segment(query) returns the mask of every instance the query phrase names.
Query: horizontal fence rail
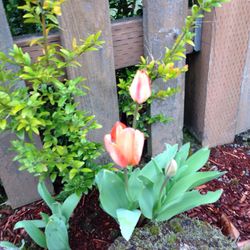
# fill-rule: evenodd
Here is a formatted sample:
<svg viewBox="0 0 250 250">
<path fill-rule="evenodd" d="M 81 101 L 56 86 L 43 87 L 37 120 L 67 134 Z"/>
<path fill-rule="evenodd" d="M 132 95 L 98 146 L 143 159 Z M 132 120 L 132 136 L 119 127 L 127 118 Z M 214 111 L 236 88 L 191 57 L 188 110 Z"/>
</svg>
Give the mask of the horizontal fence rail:
<svg viewBox="0 0 250 250">
<path fill-rule="evenodd" d="M 127 18 L 125 19 L 119 20 L 112 22 L 112 34 L 113 40 L 114 54 L 115 68 L 119 69 L 135 65 L 139 62 L 141 56 L 144 55 L 143 42 L 143 27 L 142 18 Z M 26 52 L 30 53 L 32 59 L 34 59 L 42 54 L 41 48 L 36 45 L 30 47 L 29 44 L 32 39 L 40 37 L 36 35 L 27 35 L 29 36 L 15 37 L 14 42 Z M 57 43 L 61 44 L 60 37 L 59 33 L 49 35 L 48 43 Z M 194 51 L 190 45 L 187 50 L 188 54 Z"/>
</svg>

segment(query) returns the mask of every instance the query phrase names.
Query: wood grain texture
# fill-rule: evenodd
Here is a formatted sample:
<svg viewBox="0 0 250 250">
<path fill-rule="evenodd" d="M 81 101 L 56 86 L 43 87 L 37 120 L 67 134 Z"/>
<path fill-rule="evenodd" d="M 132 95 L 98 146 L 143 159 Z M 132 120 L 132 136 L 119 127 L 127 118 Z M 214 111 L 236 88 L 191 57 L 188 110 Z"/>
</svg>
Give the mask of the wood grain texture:
<svg viewBox="0 0 250 250">
<path fill-rule="evenodd" d="M 62 9 L 63 14 L 60 21 L 63 31 L 61 35 L 62 44 L 67 48 L 71 48 L 72 40 L 73 38 L 80 39 L 84 39 L 90 34 L 102 31 L 102 35 L 101 39 L 105 41 L 104 46 L 98 51 L 86 53 L 77 60 L 83 65 L 79 68 L 68 68 L 67 71 L 68 76 L 70 79 L 80 76 L 87 78 L 85 83 L 90 89 L 87 95 L 76 100 L 80 103 L 80 109 L 86 110 L 96 116 L 96 120 L 103 126 L 103 128 L 94 132 L 90 137 L 92 139 L 99 142 L 103 142 L 103 138 L 105 133 L 109 132 L 113 125 L 119 118 L 115 73 L 113 47 L 111 32 L 111 25 L 109 15 L 109 5 L 108 0 L 98 1 L 100 0 L 69 0 L 64 4 Z"/>
<path fill-rule="evenodd" d="M 126 67 L 136 65 L 140 60 L 140 56 L 144 55 L 143 40 L 143 21 L 141 17 L 135 18 L 127 18 L 115 21 L 113 21 L 111 25 L 113 45 L 115 66 L 116 69 L 120 69 Z M 14 37 L 14 42 L 26 52 L 30 53 L 32 60 L 43 54 L 39 46 L 29 46 L 31 40 L 35 38 L 39 37 L 39 35 L 24 35 L 26 36 Z M 49 36 L 49 43 L 56 43 L 61 44 L 60 33 L 55 33 L 50 35 Z M 188 53 L 192 53 L 193 50 L 191 46 L 188 46 Z"/>
<path fill-rule="evenodd" d="M 158 59 L 164 55 L 165 47 L 171 47 L 173 44 L 178 34 L 179 35 L 184 24 L 184 20 L 188 12 L 188 4 L 186 0 L 157 0 L 153 1 L 149 0 L 144 0 L 144 19 L 143 23 L 144 29 L 144 48 L 145 54 Z M 155 101 L 151 106 L 151 115 L 155 115 L 161 113 L 168 117 L 172 117 L 173 121 L 165 125 L 160 123 L 156 124 L 151 127 L 151 139 L 150 148 L 152 151 L 152 156 L 160 152 L 164 149 L 164 143 L 168 143 L 172 144 L 177 143 L 181 143 L 182 139 L 182 135 L 184 106 L 184 91 L 185 75 L 182 75 L 176 80 L 165 83 L 158 79 L 154 84 L 154 89 L 165 89 L 169 86 L 179 86 L 181 89 L 180 93 L 173 96 L 164 101 Z M 180 62 L 180 66 L 184 64 L 184 62 Z"/>
<path fill-rule="evenodd" d="M 1 161 L 0 170 L 0 178 L 4 187 L 6 193 L 8 197 L 8 201 L 13 209 L 40 199 L 40 197 L 37 192 L 37 186 L 38 180 L 26 171 L 19 171 L 18 169 L 19 163 L 11 161 L 15 157 L 15 153 L 10 151 L 11 146 L 10 141 L 16 139 L 15 135 L 8 133 L 0 133 L 0 163 Z M 5 15 L 3 7 L 2 0 L 0 0 L 0 51 L 7 53 L 12 46 L 13 42 Z M 21 80 L 19 83 L 19 87 L 23 87 L 24 84 Z M 49 189 L 52 190 L 52 186 L 50 182 L 48 184 Z M 39 145 L 40 140 L 36 137 L 36 141 Z M 16 68 L 9 67 L 14 70 Z M 1 85 L 5 83 L 0 82 Z"/>
</svg>

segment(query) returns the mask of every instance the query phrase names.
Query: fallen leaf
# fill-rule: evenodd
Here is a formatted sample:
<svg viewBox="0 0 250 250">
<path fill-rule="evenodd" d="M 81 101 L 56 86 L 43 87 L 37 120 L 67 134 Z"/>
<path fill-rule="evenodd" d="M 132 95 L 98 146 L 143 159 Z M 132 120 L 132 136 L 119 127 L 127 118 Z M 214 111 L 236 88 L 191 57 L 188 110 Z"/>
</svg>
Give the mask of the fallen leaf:
<svg viewBox="0 0 250 250">
<path fill-rule="evenodd" d="M 224 214 L 222 214 L 221 219 L 221 223 L 222 231 L 225 235 L 229 236 L 233 239 L 237 240 L 239 238 L 240 234 L 236 227 L 233 224 L 228 217 Z"/>
</svg>

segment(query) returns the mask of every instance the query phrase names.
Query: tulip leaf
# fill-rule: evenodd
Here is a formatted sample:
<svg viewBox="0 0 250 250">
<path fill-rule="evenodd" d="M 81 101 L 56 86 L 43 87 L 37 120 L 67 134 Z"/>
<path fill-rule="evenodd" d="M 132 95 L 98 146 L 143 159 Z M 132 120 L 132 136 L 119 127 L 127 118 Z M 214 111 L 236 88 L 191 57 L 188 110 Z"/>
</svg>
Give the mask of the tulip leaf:
<svg viewBox="0 0 250 250">
<path fill-rule="evenodd" d="M 46 203 L 51 210 L 52 212 L 54 209 L 54 205 L 56 201 L 53 199 L 46 187 L 45 183 L 43 182 L 39 182 L 38 185 L 38 192 L 41 197 Z"/>
<path fill-rule="evenodd" d="M 212 180 L 218 178 L 223 175 L 227 173 L 226 171 L 222 172 L 216 171 L 208 171 L 206 172 L 199 172 L 200 176 L 199 179 L 196 180 L 189 189 L 192 189 L 199 186 Z"/>
<path fill-rule="evenodd" d="M 138 178 L 140 174 L 140 170 L 137 168 L 138 169 L 134 169 L 129 178 L 128 182 L 128 186 L 129 200 L 132 202 L 137 202 L 139 197 L 140 197 L 141 193 L 142 190 L 144 186 L 142 180 L 141 180 Z"/>
<path fill-rule="evenodd" d="M 47 246 L 45 236 L 43 232 L 38 228 L 37 223 L 38 222 L 33 223 L 33 221 L 19 221 L 21 222 L 17 222 L 14 228 L 15 229 L 24 228 L 25 230 L 29 235 L 39 246 L 43 248 L 47 248 Z M 42 227 L 42 223 L 40 226 Z M 39 223 L 40 225 L 40 222 Z"/>
<path fill-rule="evenodd" d="M 69 219 L 80 200 L 81 198 L 82 197 L 76 194 L 73 194 L 71 195 L 66 199 L 62 205 L 62 213 L 66 219 L 67 221 L 67 223 Z"/>
<path fill-rule="evenodd" d="M 122 236 L 123 236 L 128 242 L 131 237 L 134 230 L 138 222 L 141 215 L 141 212 L 138 210 L 133 210 L 133 211 L 121 208 L 116 210 L 118 221 L 119 223 Z"/>
<path fill-rule="evenodd" d="M 100 194 L 100 201 L 103 208 L 106 212 L 114 218 L 116 219 L 117 217 L 116 210 L 119 208 L 124 208 L 124 209 L 129 207 L 129 201 L 126 194 L 124 182 L 116 173 L 108 170 L 104 170 L 100 172 L 99 172 L 96 177 L 96 181 Z"/>
<path fill-rule="evenodd" d="M 207 192 L 207 194 L 203 195 L 201 195 L 197 190 L 193 190 L 195 191 L 188 192 L 183 195 L 182 199 L 179 200 L 179 202 L 174 202 L 170 203 L 163 207 L 162 208 L 159 212 L 156 218 L 156 221 L 163 221 L 171 219 L 173 216 L 191 209 L 197 206 L 213 203 L 217 201 L 220 197 L 222 193 L 222 190 L 218 190 L 214 192 Z"/>
<path fill-rule="evenodd" d="M 142 212 L 142 213 L 146 218 L 151 219 L 153 218 L 153 211 L 155 203 L 155 198 L 153 189 L 153 185 L 148 185 L 150 186 L 145 187 L 142 192 L 139 198 L 139 205 Z"/>
<path fill-rule="evenodd" d="M 184 162 L 185 162 L 188 157 L 190 148 L 190 143 L 187 143 L 182 146 L 181 147 L 177 153 L 175 157 L 176 162 L 178 167 L 180 168 Z"/>
<path fill-rule="evenodd" d="M 47 244 L 47 248 L 51 250 L 62 250 L 62 249 L 66 250 L 70 250 L 68 235 L 67 229 L 66 225 L 64 221 L 58 217 L 54 215 L 53 214 L 50 218 L 45 230 L 46 240 Z"/>
<path fill-rule="evenodd" d="M 193 173 L 180 179 L 176 182 L 175 183 L 168 192 L 167 196 L 165 201 L 167 202 L 171 202 L 171 201 L 176 199 L 181 196 L 187 191 L 197 186 L 219 177 L 225 173 L 226 172 L 211 171 L 209 172 L 199 172 Z"/>
<path fill-rule="evenodd" d="M 210 150 L 207 148 L 203 148 L 199 150 L 190 157 L 189 157 L 185 163 L 187 166 L 180 176 L 178 177 L 180 178 L 189 174 L 197 171 L 205 165 L 205 164 L 208 160 L 210 154 Z"/>
<path fill-rule="evenodd" d="M 158 155 L 154 158 L 148 163 L 145 166 L 141 171 L 141 176 L 145 177 L 151 181 L 153 183 L 155 183 L 157 180 L 158 175 L 165 167 L 169 165 L 170 161 L 174 158 L 178 149 L 178 145 L 177 144 L 173 146 L 166 144 L 166 150 L 162 153 Z"/>
</svg>

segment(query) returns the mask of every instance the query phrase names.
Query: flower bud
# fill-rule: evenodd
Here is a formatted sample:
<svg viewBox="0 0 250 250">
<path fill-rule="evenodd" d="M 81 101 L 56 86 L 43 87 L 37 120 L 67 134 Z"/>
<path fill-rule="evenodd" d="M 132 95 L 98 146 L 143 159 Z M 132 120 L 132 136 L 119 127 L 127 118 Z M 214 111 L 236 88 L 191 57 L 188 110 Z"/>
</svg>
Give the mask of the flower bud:
<svg viewBox="0 0 250 250">
<path fill-rule="evenodd" d="M 129 89 L 130 95 L 133 100 L 139 104 L 141 104 L 145 102 L 151 95 L 151 81 L 146 71 L 144 70 L 138 70 Z"/>
<path fill-rule="evenodd" d="M 166 165 L 165 172 L 166 176 L 170 178 L 176 175 L 176 174 L 178 167 L 176 162 L 173 158 L 167 167 Z"/>
</svg>

